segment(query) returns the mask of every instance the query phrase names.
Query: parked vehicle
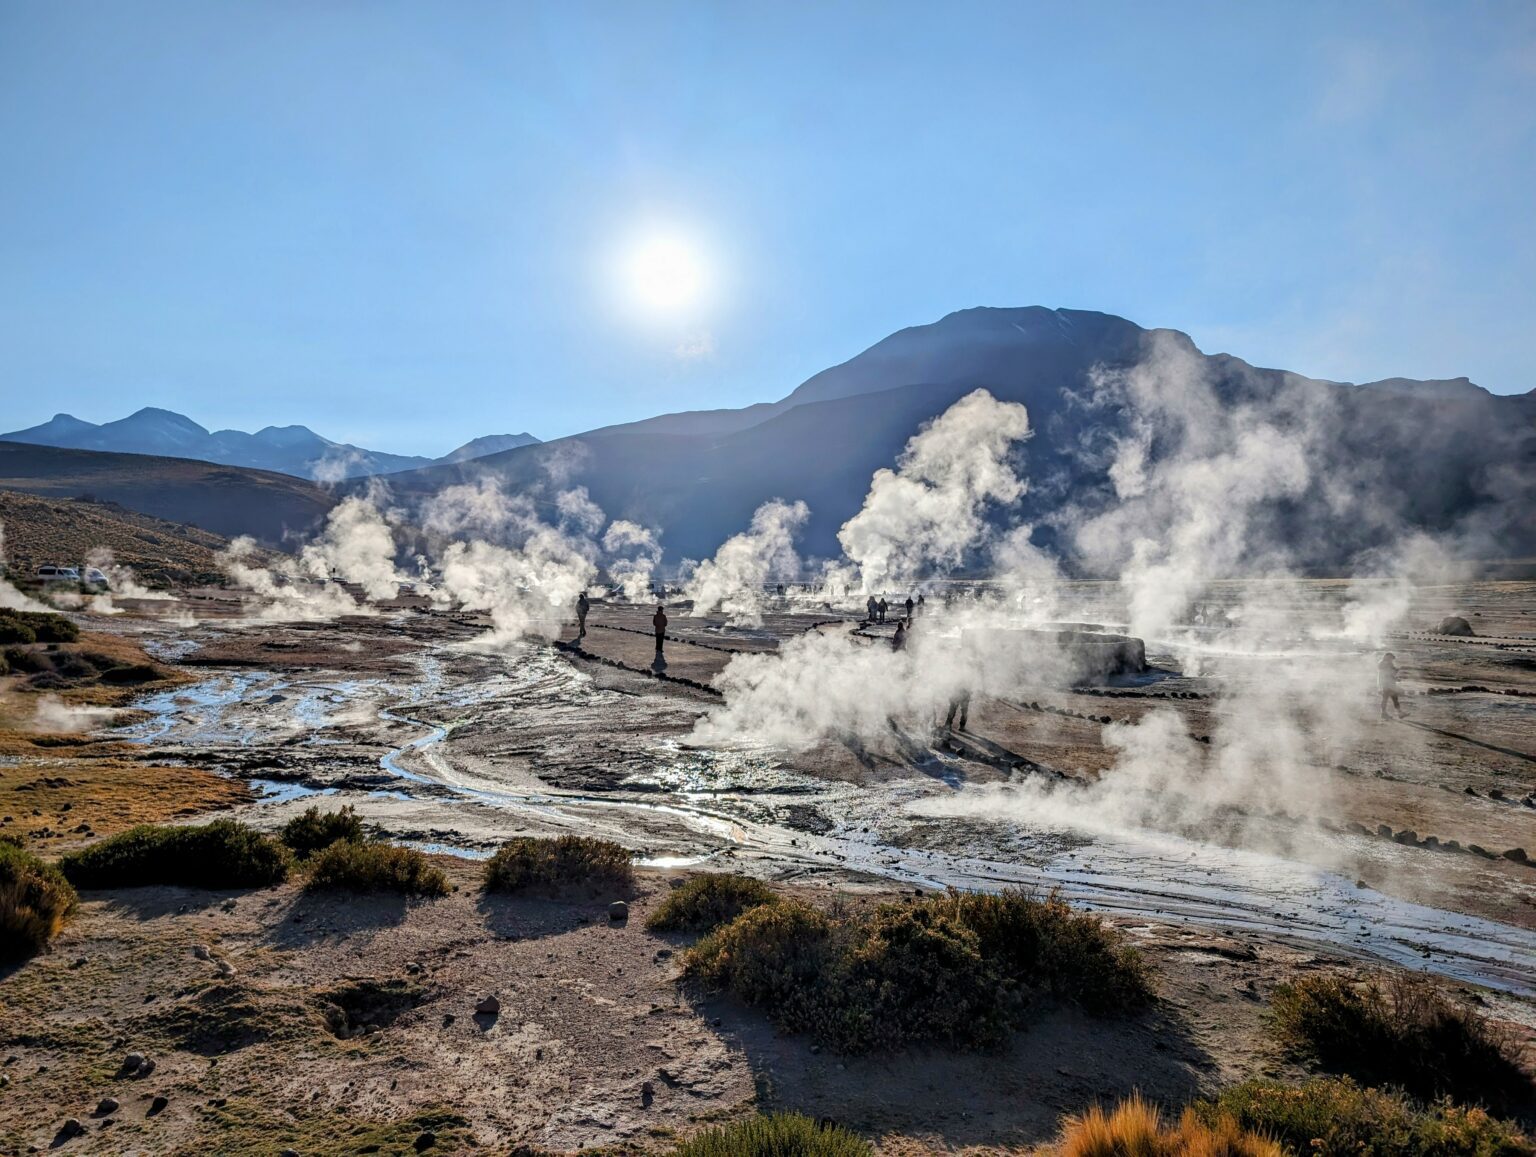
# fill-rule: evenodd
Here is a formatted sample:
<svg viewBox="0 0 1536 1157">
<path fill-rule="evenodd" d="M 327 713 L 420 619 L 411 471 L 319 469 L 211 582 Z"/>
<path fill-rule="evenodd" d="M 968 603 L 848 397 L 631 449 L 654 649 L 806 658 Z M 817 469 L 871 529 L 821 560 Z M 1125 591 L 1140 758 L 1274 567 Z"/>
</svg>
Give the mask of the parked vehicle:
<svg viewBox="0 0 1536 1157">
<path fill-rule="evenodd" d="M 42 582 L 81 582 L 81 577 L 78 568 L 70 567 L 63 567 L 50 564 L 46 564 L 38 567 L 35 573 L 35 577 Z"/>
<path fill-rule="evenodd" d="M 83 581 L 86 585 L 106 589 L 110 589 L 110 581 L 103 571 L 93 566 L 87 566 L 84 571 Z"/>
</svg>

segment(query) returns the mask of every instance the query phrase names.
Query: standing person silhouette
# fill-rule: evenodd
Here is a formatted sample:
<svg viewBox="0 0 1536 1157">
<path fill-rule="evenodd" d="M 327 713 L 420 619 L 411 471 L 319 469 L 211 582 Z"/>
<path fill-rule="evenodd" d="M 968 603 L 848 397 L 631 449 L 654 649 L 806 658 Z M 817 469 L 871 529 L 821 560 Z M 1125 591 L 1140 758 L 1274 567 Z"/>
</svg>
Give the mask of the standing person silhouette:
<svg viewBox="0 0 1536 1157">
<path fill-rule="evenodd" d="M 1393 653 L 1387 652 L 1379 662 L 1377 668 L 1378 689 L 1380 693 L 1380 713 L 1383 720 L 1388 719 L 1387 707 L 1389 699 L 1396 711 L 1398 718 L 1402 718 L 1405 714 L 1400 704 L 1395 657 Z"/>
<path fill-rule="evenodd" d="M 586 630 L 586 621 L 591 602 L 585 589 L 580 594 L 576 603 L 576 607 L 578 623 L 578 638 L 584 637 Z"/>
<path fill-rule="evenodd" d="M 868 598 L 866 603 L 867 611 L 867 622 L 872 624 L 877 620 L 878 606 L 875 597 L 871 594 Z"/>
<path fill-rule="evenodd" d="M 662 654 L 668 618 L 662 605 L 658 604 L 656 611 L 653 617 L 653 624 L 655 631 L 656 653 Z"/>
<path fill-rule="evenodd" d="M 905 601 L 905 616 L 908 621 L 912 619 L 914 612 L 915 604 L 913 598 L 909 595 Z"/>
</svg>

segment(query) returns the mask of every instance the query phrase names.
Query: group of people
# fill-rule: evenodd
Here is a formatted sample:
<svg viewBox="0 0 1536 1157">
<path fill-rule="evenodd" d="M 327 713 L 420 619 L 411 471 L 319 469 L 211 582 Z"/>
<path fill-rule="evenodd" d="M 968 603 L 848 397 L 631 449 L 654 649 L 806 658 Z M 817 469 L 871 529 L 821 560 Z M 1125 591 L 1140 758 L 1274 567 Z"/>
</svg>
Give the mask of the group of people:
<svg viewBox="0 0 1536 1157">
<path fill-rule="evenodd" d="M 883 595 L 878 600 L 872 593 L 866 600 L 867 622 L 871 624 L 886 624 L 891 607 Z M 925 599 L 921 593 L 915 599 L 909 595 L 904 604 L 906 623 L 910 624 L 916 613 L 924 607 Z"/>
<path fill-rule="evenodd" d="M 662 604 L 658 604 L 652 619 L 655 636 L 655 650 L 658 655 L 663 654 L 666 628 L 669 621 Z M 587 590 L 582 590 L 575 604 L 577 619 L 578 641 L 586 636 L 586 623 L 591 604 Z"/>
</svg>

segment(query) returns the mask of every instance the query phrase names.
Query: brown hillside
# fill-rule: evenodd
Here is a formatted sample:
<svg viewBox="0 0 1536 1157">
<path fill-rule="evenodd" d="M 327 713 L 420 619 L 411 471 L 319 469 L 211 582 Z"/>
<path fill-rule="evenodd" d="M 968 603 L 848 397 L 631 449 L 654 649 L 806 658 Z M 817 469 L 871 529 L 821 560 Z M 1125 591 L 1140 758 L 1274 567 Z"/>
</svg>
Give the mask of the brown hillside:
<svg viewBox="0 0 1536 1157">
<path fill-rule="evenodd" d="M 208 530 L 228 538 L 246 534 L 269 546 L 280 547 L 294 535 L 307 535 L 337 501 L 328 491 L 314 484 L 287 475 L 186 459 L 75 450 L 0 441 L 0 489 L 21 491 L 58 499 L 89 498 L 115 503 L 139 513 Z"/>
<path fill-rule="evenodd" d="M 213 581 L 218 572 L 214 554 L 228 545 L 228 540 L 211 532 L 137 513 L 113 504 L 43 498 L 21 492 L 0 490 L 0 521 L 4 534 L 4 560 L 13 575 L 24 577 L 45 563 L 80 566 L 93 548 L 109 548 L 118 563 L 129 567 L 151 586 Z"/>
</svg>

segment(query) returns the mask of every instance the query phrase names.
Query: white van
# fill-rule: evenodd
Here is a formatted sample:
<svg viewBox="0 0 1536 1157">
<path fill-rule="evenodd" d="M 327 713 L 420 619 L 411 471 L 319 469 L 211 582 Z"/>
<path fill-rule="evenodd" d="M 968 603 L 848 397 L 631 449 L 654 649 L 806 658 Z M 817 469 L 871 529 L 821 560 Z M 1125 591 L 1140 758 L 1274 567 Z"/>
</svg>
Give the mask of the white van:
<svg viewBox="0 0 1536 1157">
<path fill-rule="evenodd" d="M 63 567 L 47 564 L 37 568 L 35 575 L 38 580 L 45 582 L 72 582 L 79 583 L 81 574 L 77 568 L 69 567 Z"/>
</svg>

